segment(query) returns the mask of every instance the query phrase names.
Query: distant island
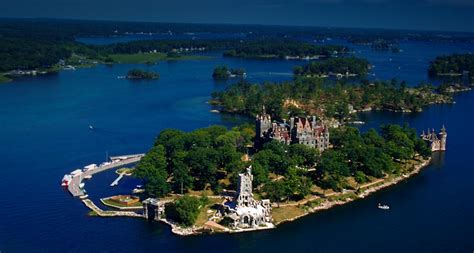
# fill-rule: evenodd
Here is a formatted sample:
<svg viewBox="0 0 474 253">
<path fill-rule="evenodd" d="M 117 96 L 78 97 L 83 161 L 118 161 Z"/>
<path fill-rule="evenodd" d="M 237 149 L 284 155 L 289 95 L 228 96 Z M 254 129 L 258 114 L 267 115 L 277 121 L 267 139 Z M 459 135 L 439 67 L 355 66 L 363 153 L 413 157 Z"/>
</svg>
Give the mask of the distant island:
<svg viewBox="0 0 474 253">
<path fill-rule="evenodd" d="M 213 79 L 218 80 L 228 80 L 228 79 L 236 77 L 243 78 L 246 76 L 246 73 L 244 69 L 230 69 L 225 65 L 221 65 L 223 66 L 217 66 L 214 70 L 212 75 Z"/>
<path fill-rule="evenodd" d="M 268 41 L 250 41 L 244 42 L 229 50 L 225 51 L 223 55 L 227 57 L 254 58 L 259 58 L 263 59 L 268 58 L 295 59 L 305 59 L 309 60 L 312 59 L 327 58 L 339 54 L 343 55 L 349 51 L 346 47 L 337 45 L 317 45 L 296 41 L 266 40 Z"/>
<path fill-rule="evenodd" d="M 339 121 L 344 121 L 350 119 L 352 114 L 360 111 L 379 110 L 407 112 L 417 112 L 427 105 L 441 103 L 452 103 L 452 96 L 447 93 L 439 93 L 435 87 L 428 85 L 421 85 L 412 88 L 407 86 L 405 82 L 400 82 L 395 80 L 382 82 L 378 81 L 374 82 L 365 81 L 355 84 L 349 84 L 339 81 L 334 84 L 327 84 L 322 78 L 297 78 L 296 80 L 278 83 L 253 84 L 243 81 L 231 85 L 223 91 L 214 92 L 210 102 L 224 112 L 254 116 L 260 112 L 262 106 L 266 105 L 270 114 L 276 118 L 284 118 L 288 116 L 314 115 Z"/>
<path fill-rule="evenodd" d="M 298 66 L 294 68 L 294 74 L 298 76 L 313 77 L 323 77 L 334 76 L 339 78 L 346 77 L 353 77 L 357 76 L 362 77 L 368 74 L 370 63 L 365 59 L 353 57 L 343 57 L 341 58 L 332 58 L 322 61 L 314 61 L 307 64 L 303 66 Z"/>
<path fill-rule="evenodd" d="M 368 37 L 359 37 L 350 39 L 349 41 L 354 44 L 362 45 L 366 45 L 370 46 L 371 49 L 375 51 L 389 51 L 393 53 L 398 53 L 402 51 L 399 47 L 399 41 L 398 43 L 399 38 L 396 39 L 392 38 L 382 38 L 385 36 L 376 37 L 370 36 Z"/>
<path fill-rule="evenodd" d="M 474 74 L 474 54 L 467 53 L 465 54 L 456 54 L 441 56 L 436 57 L 436 59 L 430 63 L 428 73 L 432 76 L 461 76 L 465 75 L 469 78 L 469 82 L 473 84 Z"/>
<path fill-rule="evenodd" d="M 132 69 L 128 71 L 126 78 L 129 79 L 159 79 L 159 75 L 157 72 L 140 70 L 141 69 Z"/>
</svg>

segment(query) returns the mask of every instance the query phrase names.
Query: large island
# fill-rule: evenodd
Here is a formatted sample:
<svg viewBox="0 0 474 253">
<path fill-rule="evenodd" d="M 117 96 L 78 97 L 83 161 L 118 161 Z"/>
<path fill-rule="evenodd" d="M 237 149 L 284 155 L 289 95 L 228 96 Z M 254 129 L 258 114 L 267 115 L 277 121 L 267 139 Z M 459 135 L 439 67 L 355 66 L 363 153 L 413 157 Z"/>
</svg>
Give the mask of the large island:
<svg viewBox="0 0 474 253">
<path fill-rule="evenodd" d="M 446 135 L 445 129 L 439 134 L 429 133 L 420 137 L 409 126 L 388 125 L 382 126 L 379 132 L 373 129 L 363 133 L 353 127 L 326 128 L 325 122 L 314 117 L 291 117 L 289 127 L 296 127 L 296 134 L 285 141 L 276 134 L 283 125 L 271 124 L 271 117 L 264 111 L 257 117 L 256 126 L 244 125 L 230 129 L 220 126 L 213 126 L 188 132 L 172 129 L 162 131 L 158 136 L 153 147 L 138 163 L 132 174 L 144 181 L 144 193 L 126 199 L 140 198 L 143 202 L 144 212 L 101 210 L 88 199 L 82 201 L 93 210 L 93 215 L 106 216 L 129 216 L 161 221 L 171 225 L 173 232 L 182 235 L 216 232 L 241 232 L 273 228 L 280 223 L 293 220 L 310 213 L 346 203 L 366 196 L 372 192 L 396 183 L 416 173 L 430 162 L 431 151 L 445 150 Z M 314 139 L 315 145 L 296 136 L 319 132 L 324 127 L 326 145 L 318 145 L 323 137 Z M 302 128 L 303 124 L 311 124 Z"/>
</svg>

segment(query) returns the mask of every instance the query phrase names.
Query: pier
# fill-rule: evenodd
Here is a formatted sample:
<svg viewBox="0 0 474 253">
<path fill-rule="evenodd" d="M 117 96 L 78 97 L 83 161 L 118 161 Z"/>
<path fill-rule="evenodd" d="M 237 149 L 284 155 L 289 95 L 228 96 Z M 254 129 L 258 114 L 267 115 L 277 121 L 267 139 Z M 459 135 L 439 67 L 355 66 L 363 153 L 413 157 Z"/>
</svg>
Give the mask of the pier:
<svg viewBox="0 0 474 253">
<path fill-rule="evenodd" d="M 126 173 L 121 173 L 111 184 L 110 186 L 117 186 L 119 182 L 123 177 L 125 174 Z"/>
<path fill-rule="evenodd" d="M 131 154 L 133 155 L 115 156 L 110 158 L 110 162 L 107 162 L 95 167 L 86 170 L 79 174 L 73 176 L 72 179 L 68 185 L 68 191 L 75 197 L 80 197 L 85 196 L 85 192 L 80 186 L 84 178 L 92 175 L 98 173 L 114 168 L 135 163 L 141 160 L 141 158 L 146 154 Z M 118 184 L 118 180 L 117 181 Z"/>
</svg>

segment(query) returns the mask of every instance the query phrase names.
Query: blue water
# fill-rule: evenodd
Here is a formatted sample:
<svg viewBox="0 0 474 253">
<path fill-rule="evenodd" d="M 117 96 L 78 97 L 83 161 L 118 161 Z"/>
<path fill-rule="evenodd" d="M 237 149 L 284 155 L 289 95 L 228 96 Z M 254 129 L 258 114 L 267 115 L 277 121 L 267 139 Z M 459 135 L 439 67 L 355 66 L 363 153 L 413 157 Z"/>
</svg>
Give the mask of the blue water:
<svg viewBox="0 0 474 253">
<path fill-rule="evenodd" d="M 157 133 L 166 128 L 178 128 L 186 131 L 215 124 L 231 126 L 250 120 L 210 112 L 211 107 L 206 103 L 212 91 L 222 89 L 228 84 L 214 82 L 211 77 L 212 70 L 217 63 L 246 68 L 249 80 L 259 82 L 265 80 L 283 81 L 291 79 L 291 69 L 295 62 L 285 61 L 264 61 L 221 58 L 218 54 L 210 54 L 216 57 L 208 60 L 165 62 L 151 66 L 139 66 L 160 72 L 161 80 L 137 82 L 116 78 L 137 65 L 100 66 L 72 71 L 63 71 L 57 75 L 22 79 L 0 87 L 0 152 L 3 163 L 0 173 L 0 252 L 141 252 L 145 251 L 176 252 L 210 252 L 225 249 L 229 252 L 302 252 L 472 252 L 474 248 L 474 189 L 474 173 L 471 156 L 474 152 L 474 132 L 471 127 L 474 123 L 474 92 L 457 95 L 455 105 L 436 105 L 416 114 L 384 113 L 364 113 L 360 117 L 369 123 L 361 128 L 375 127 L 382 123 L 408 123 L 417 129 L 438 128 L 444 123 L 448 130 L 448 152 L 434 159 L 433 164 L 411 179 L 359 201 L 327 211 L 311 215 L 273 230 L 253 233 L 182 237 L 172 235 L 167 225 L 130 218 L 100 218 L 87 216 L 88 210 L 81 202 L 73 198 L 59 186 L 63 174 L 93 162 L 98 163 L 104 160 L 106 150 L 111 155 L 145 152 L 152 144 Z M 406 51 L 398 55 L 360 51 L 375 63 L 374 74 L 389 78 L 393 76 L 412 81 L 426 80 L 427 62 L 437 54 L 463 51 L 473 51 L 474 45 L 464 47 L 445 44 L 429 44 L 408 43 L 400 47 Z M 93 199 L 126 192 L 139 182 L 127 177 L 114 189 L 108 185 L 117 177 L 112 170 L 96 176 L 85 185 Z M 391 57 L 410 70 L 399 72 L 383 59 Z M 375 207 L 380 202 L 391 204 L 391 210 L 384 213 Z M 90 131 L 88 125 L 94 125 L 94 130 Z M 414 64 L 412 59 L 422 59 Z"/>
</svg>

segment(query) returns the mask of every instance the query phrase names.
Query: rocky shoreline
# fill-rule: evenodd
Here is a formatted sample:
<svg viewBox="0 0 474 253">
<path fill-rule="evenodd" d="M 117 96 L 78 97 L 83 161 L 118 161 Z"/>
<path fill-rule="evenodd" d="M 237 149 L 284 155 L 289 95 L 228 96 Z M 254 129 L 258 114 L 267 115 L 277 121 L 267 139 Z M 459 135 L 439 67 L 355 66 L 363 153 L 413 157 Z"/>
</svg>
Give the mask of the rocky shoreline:
<svg viewBox="0 0 474 253">
<path fill-rule="evenodd" d="M 428 166 L 431 161 L 431 158 L 422 160 L 419 164 L 416 165 L 414 170 L 407 174 L 398 177 L 394 179 L 376 186 L 368 188 L 361 193 L 357 195 L 356 199 L 348 198 L 344 200 L 331 201 L 327 201 L 318 206 L 310 208 L 305 213 L 295 217 L 288 219 L 282 220 L 274 225 L 278 225 L 283 223 L 290 222 L 310 214 L 323 210 L 327 210 L 333 207 L 341 205 L 360 199 L 364 198 L 375 192 L 388 187 L 396 184 L 420 172 L 422 168 Z"/>
<path fill-rule="evenodd" d="M 408 174 L 404 174 L 398 177 L 387 182 L 383 182 L 382 184 L 371 187 L 369 187 L 361 193 L 357 195 L 357 198 L 347 198 L 344 200 L 326 201 L 320 205 L 310 208 L 303 214 L 287 219 L 274 223 L 273 226 L 244 229 L 234 230 L 228 229 L 220 231 L 217 231 L 207 227 L 201 226 L 197 226 L 186 228 L 181 227 L 176 224 L 166 220 L 162 219 L 163 222 L 171 226 L 171 231 L 175 234 L 183 236 L 204 234 L 221 233 L 235 233 L 248 232 L 271 229 L 276 228 L 280 224 L 293 221 L 305 216 L 318 212 L 318 211 L 327 210 L 333 207 L 342 205 L 359 199 L 363 199 L 373 193 L 396 184 L 416 174 L 417 174 L 431 162 L 431 158 L 421 160 L 419 164 L 415 165 L 415 169 Z"/>
</svg>

